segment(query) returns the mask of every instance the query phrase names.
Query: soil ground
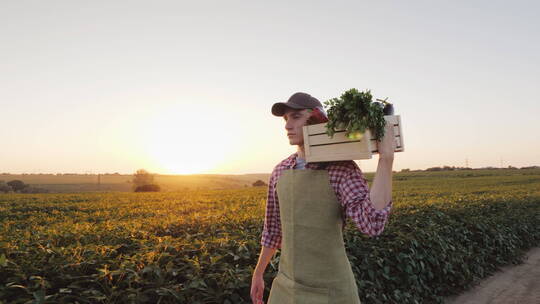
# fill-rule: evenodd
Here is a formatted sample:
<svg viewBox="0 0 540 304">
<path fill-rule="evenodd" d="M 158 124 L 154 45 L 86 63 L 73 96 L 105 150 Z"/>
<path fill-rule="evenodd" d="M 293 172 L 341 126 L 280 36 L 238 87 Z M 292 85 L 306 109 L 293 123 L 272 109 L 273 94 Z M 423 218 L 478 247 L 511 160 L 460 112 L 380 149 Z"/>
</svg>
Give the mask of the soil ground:
<svg viewBox="0 0 540 304">
<path fill-rule="evenodd" d="M 501 267 L 500 271 L 485 279 L 469 290 L 460 295 L 446 298 L 445 303 L 450 304 L 510 304 L 514 303 L 525 304 L 540 304 L 540 246 L 527 251 L 523 264 Z"/>
</svg>

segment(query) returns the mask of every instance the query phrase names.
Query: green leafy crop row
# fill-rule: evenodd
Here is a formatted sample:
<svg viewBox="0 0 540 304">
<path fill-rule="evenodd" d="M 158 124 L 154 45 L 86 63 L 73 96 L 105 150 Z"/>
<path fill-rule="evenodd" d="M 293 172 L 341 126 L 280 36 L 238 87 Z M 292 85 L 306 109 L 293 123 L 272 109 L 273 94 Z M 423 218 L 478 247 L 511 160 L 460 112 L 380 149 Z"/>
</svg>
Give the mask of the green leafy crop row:
<svg viewBox="0 0 540 304">
<path fill-rule="evenodd" d="M 6 303 L 249 303 L 251 277 L 259 255 L 266 189 L 258 187 L 238 190 L 192 191 L 180 193 L 98 193 L 76 194 L 0 194 L 0 302 Z M 385 231 L 378 237 L 370 238 L 356 231 L 349 220 L 345 231 L 346 248 L 357 280 L 362 303 L 440 303 L 445 296 L 460 292 L 503 265 L 519 262 L 525 249 L 540 245 L 540 171 L 486 172 L 474 170 L 466 178 L 454 173 L 399 173 L 394 175 L 393 197 L 395 205 Z M 265 272 L 266 300 L 281 257 L 278 252 Z"/>
</svg>

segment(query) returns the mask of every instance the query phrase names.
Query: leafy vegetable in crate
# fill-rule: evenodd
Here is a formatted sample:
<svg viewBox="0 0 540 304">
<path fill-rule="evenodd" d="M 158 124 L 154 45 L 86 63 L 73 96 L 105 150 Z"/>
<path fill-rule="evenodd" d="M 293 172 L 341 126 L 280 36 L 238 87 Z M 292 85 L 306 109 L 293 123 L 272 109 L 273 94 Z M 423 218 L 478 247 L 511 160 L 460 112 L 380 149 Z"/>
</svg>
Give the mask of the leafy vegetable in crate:
<svg viewBox="0 0 540 304">
<path fill-rule="evenodd" d="M 393 115 L 393 105 L 385 100 L 380 100 L 373 102 L 370 90 L 359 92 L 357 89 L 353 88 L 343 93 L 340 98 L 334 98 L 324 102 L 325 105 L 329 107 L 327 111 L 329 121 L 326 126 L 327 133 L 331 138 L 337 130 L 346 130 L 345 135 L 351 139 L 360 139 L 367 128 L 370 130 L 374 139 L 381 140 L 384 135 L 386 122 L 384 115 Z"/>
</svg>

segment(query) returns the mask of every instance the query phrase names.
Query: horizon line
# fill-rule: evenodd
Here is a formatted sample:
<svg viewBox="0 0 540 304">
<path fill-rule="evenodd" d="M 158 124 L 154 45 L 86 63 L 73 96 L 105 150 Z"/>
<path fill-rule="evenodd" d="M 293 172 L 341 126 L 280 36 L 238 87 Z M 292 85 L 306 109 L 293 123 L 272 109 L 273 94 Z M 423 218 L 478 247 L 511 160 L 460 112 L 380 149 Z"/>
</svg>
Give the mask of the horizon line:
<svg viewBox="0 0 540 304">
<path fill-rule="evenodd" d="M 406 169 L 409 171 L 425 171 L 431 168 L 443 168 L 447 167 L 457 169 L 470 169 L 474 170 L 483 169 L 511 169 L 532 168 L 540 168 L 540 165 L 531 165 L 527 166 L 517 167 L 510 165 L 507 167 L 497 167 L 493 166 L 477 167 L 460 167 L 444 165 L 440 166 L 429 167 L 425 169 L 417 169 L 405 168 L 398 171 L 394 170 L 392 172 L 408 172 L 406 171 L 401 171 Z M 0 176 L 11 175 L 132 175 L 135 173 L 124 173 L 116 172 L 112 173 L 106 172 L 107 173 L 102 173 L 84 172 L 86 173 L 70 172 L 44 173 L 43 172 L 37 173 L 28 173 L 24 172 L 20 173 L 0 172 Z M 182 176 L 205 175 L 248 175 L 267 174 L 271 174 L 271 172 L 247 173 L 203 173 L 181 174 L 165 174 L 159 173 L 149 172 L 150 174 L 162 176 Z M 376 173 L 376 171 L 361 171 L 364 173 Z"/>
</svg>

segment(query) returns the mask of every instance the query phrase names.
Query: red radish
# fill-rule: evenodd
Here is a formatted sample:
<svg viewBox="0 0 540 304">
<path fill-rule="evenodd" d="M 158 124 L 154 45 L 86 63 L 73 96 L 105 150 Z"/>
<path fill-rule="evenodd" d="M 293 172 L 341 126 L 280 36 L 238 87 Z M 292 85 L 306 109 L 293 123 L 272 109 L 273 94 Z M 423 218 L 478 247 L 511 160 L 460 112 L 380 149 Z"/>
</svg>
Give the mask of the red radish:
<svg viewBox="0 0 540 304">
<path fill-rule="evenodd" d="M 328 122 L 328 119 L 326 115 L 318 108 L 313 108 L 315 109 L 309 109 L 311 112 L 310 116 L 307 121 L 307 125 L 317 124 L 321 123 Z"/>
</svg>

